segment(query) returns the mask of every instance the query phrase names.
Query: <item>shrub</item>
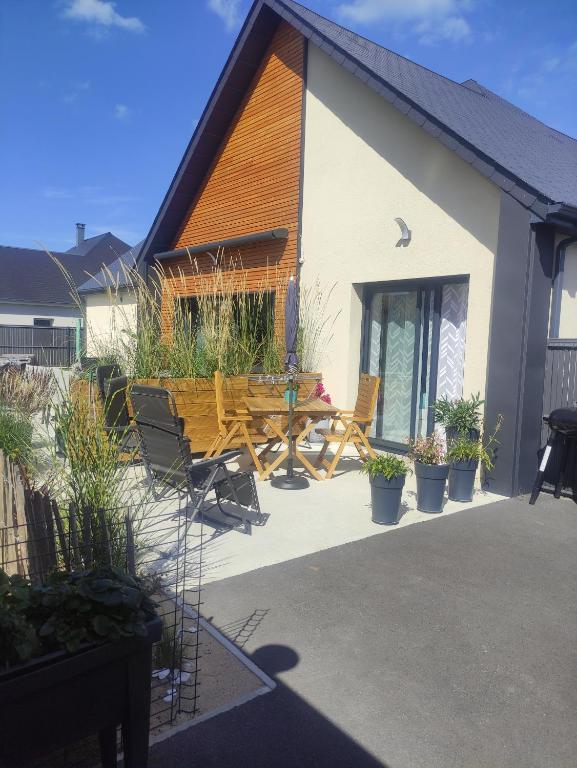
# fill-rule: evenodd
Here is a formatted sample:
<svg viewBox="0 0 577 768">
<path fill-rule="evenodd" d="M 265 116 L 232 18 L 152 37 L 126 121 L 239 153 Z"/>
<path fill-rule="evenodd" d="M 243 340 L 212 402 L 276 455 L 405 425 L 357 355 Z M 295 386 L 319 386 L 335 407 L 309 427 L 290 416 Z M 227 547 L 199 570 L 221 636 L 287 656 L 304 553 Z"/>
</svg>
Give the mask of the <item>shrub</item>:
<svg viewBox="0 0 577 768">
<path fill-rule="evenodd" d="M 0 450 L 12 461 L 20 466 L 26 473 L 30 473 L 32 466 L 32 438 L 33 430 L 30 418 L 19 410 L 0 404 Z"/>
<path fill-rule="evenodd" d="M 445 446 L 442 437 L 436 432 L 429 436 L 408 440 L 409 451 L 408 454 L 409 458 L 415 462 L 430 465 L 437 465 L 445 463 Z"/>
<path fill-rule="evenodd" d="M 15 368 L 10 368 L 0 374 L 0 404 L 15 408 L 23 414 L 31 415 L 45 409 L 50 405 L 56 389 L 55 382 L 52 372 L 48 369 L 34 368 L 28 368 L 23 372 Z"/>
<path fill-rule="evenodd" d="M 493 468 L 493 464 L 492 459 L 481 440 L 471 440 L 465 436 L 461 436 L 450 444 L 446 457 L 448 462 L 473 461 L 482 462 L 489 471 Z"/>
<path fill-rule="evenodd" d="M 386 454 L 379 454 L 374 458 L 370 458 L 364 462 L 361 468 L 361 472 L 368 474 L 370 478 L 374 478 L 379 475 L 383 475 L 388 481 L 395 477 L 404 476 L 411 471 L 404 460 L 398 456 Z"/>
<path fill-rule="evenodd" d="M 451 428 L 456 429 L 459 434 L 466 434 L 469 430 L 481 428 L 481 408 L 484 403 L 480 398 L 480 392 L 467 399 L 461 398 L 451 401 L 446 396 L 436 400 L 433 404 L 434 415 L 437 423 L 447 428 Z"/>
</svg>

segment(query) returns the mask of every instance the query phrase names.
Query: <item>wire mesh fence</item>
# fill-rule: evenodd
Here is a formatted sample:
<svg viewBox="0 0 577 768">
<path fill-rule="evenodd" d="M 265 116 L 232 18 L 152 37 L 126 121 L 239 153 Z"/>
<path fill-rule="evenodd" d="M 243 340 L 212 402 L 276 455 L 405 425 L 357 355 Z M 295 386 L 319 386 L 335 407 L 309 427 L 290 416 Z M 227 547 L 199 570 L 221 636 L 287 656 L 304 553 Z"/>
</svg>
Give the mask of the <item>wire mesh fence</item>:
<svg viewBox="0 0 577 768">
<path fill-rule="evenodd" d="M 146 500 L 112 509 L 77 509 L 73 504 L 63 509 L 45 490 L 28 488 L 20 475 L 18 468 L 0 453 L 0 567 L 9 577 L 17 574 L 35 585 L 43 585 L 55 571 L 80 572 L 101 567 L 118 568 L 137 577 L 156 606 L 156 611 L 163 620 L 162 638 L 153 647 L 153 676 L 151 688 L 151 734 L 195 716 L 198 708 L 200 655 L 200 623 L 203 532 L 202 520 L 192 523 L 186 497 L 176 493 L 163 500 Z"/>
</svg>

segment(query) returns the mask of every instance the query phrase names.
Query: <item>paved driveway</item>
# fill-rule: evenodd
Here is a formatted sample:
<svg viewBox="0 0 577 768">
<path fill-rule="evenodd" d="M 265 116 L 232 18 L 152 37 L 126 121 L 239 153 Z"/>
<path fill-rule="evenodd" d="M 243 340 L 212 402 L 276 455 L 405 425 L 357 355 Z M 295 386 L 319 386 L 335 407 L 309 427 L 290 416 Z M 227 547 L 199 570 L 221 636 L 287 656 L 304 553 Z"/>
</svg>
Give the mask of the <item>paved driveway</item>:
<svg viewBox="0 0 577 768">
<path fill-rule="evenodd" d="M 206 589 L 204 611 L 219 626 L 230 625 L 258 610 L 264 617 L 244 646 L 247 653 L 279 682 L 276 690 L 153 747 L 150 768 L 189 766 L 229 768 L 377 767 L 402 768 L 575 768 L 577 757 L 577 505 L 543 496 L 535 509 L 522 500 L 510 500 L 405 528 L 214 583 Z"/>
</svg>

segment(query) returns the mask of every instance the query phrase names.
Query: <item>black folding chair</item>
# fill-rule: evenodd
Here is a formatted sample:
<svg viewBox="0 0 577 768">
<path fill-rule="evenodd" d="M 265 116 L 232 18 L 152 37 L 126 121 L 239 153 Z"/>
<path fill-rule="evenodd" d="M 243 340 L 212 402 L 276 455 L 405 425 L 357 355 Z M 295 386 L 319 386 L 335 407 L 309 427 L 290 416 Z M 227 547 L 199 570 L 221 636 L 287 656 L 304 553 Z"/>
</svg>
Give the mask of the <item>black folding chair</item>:
<svg viewBox="0 0 577 768">
<path fill-rule="evenodd" d="M 542 456 L 531 494 L 529 504 L 534 505 L 538 498 L 542 488 L 547 468 L 553 452 L 556 465 L 556 470 L 554 478 L 554 495 L 556 499 L 560 497 L 566 477 L 571 455 L 574 451 L 577 434 L 577 408 L 561 408 L 553 410 L 545 420 L 550 429 L 550 434 Z"/>
<path fill-rule="evenodd" d="M 137 450 L 139 446 L 138 433 L 131 421 L 128 408 L 127 394 L 128 381 L 126 375 L 103 380 L 104 397 L 103 402 L 106 434 L 115 436 L 118 442 L 118 449 L 122 452 L 129 453 Z"/>
<path fill-rule="evenodd" d="M 139 434 L 141 453 L 147 472 L 152 483 L 159 481 L 175 489 L 187 491 L 191 505 L 191 521 L 202 512 L 206 516 L 204 509 L 205 500 L 212 490 L 215 494 L 215 504 L 225 518 L 232 518 L 243 523 L 245 530 L 249 531 L 252 520 L 248 513 L 255 513 L 260 519 L 260 507 L 253 473 L 233 472 L 226 466 L 227 462 L 239 456 L 242 451 L 230 451 L 213 458 L 194 461 L 191 454 L 190 440 L 183 434 L 182 420 L 178 417 L 175 401 L 171 392 L 163 388 L 134 384 L 130 391 L 135 423 Z M 234 505 L 240 514 L 232 513 L 228 505 Z"/>
<path fill-rule="evenodd" d="M 122 373 L 118 365 L 114 364 L 109 365 L 101 365 L 96 367 L 95 377 L 98 390 L 102 402 L 104 403 L 106 399 L 105 382 L 110 379 L 120 377 Z"/>
</svg>

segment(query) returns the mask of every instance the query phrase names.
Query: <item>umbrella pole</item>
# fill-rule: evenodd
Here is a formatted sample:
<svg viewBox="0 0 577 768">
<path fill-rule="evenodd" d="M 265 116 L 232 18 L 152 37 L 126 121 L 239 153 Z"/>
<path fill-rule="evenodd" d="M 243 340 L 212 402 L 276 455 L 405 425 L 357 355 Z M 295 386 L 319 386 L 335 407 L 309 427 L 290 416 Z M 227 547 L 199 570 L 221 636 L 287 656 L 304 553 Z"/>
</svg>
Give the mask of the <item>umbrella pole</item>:
<svg viewBox="0 0 577 768">
<path fill-rule="evenodd" d="M 294 374 L 289 374 L 288 379 L 289 400 L 288 405 L 288 449 L 287 470 L 285 476 L 276 477 L 271 480 L 271 485 L 277 488 L 289 490 L 294 490 L 303 489 L 309 487 L 309 482 L 303 475 L 294 475 L 294 438 L 293 434 L 294 412 L 294 403 L 295 397 L 293 397 L 294 389 Z"/>
</svg>

